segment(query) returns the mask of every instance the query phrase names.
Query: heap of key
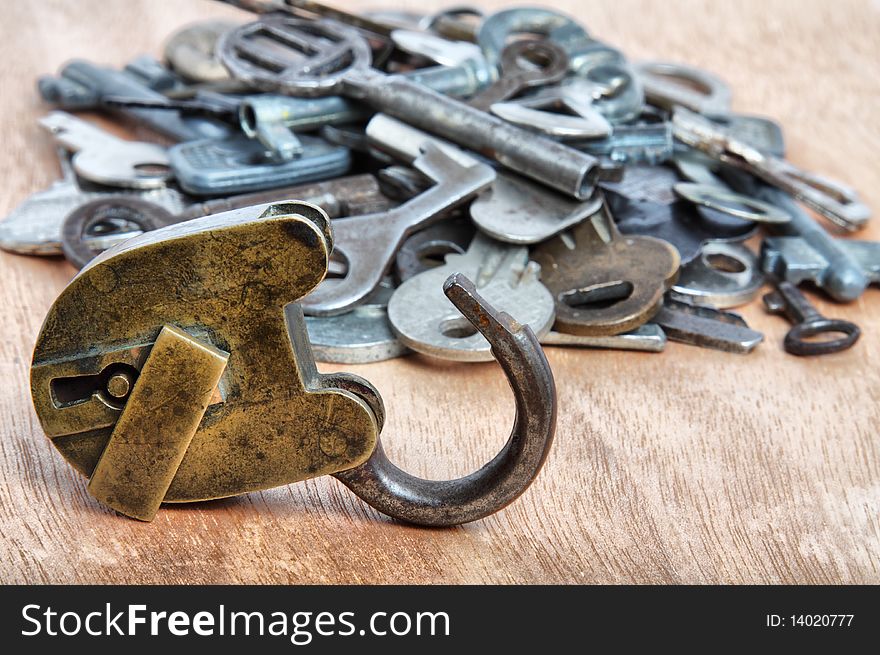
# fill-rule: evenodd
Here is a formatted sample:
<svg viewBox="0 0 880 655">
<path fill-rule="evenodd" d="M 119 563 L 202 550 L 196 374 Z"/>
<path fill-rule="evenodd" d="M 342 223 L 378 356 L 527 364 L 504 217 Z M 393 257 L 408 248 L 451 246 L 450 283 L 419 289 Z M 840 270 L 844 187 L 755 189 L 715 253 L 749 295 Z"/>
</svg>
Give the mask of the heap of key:
<svg viewBox="0 0 880 655">
<path fill-rule="evenodd" d="M 58 144 L 64 179 L 25 201 L 0 226 L 0 247 L 20 254 L 63 254 L 79 269 L 98 253 L 140 233 L 251 205 L 286 200 L 313 202 L 332 219 L 333 257 L 327 279 L 301 301 L 315 357 L 324 361 L 363 364 L 415 352 L 460 361 L 492 360 L 489 343 L 443 294 L 443 283 L 452 273 L 464 274 L 491 305 L 530 326 L 544 345 L 662 351 L 667 339 L 738 353 L 751 352 L 764 338 L 730 309 L 753 301 L 770 284 L 763 301 L 768 312 L 783 314 L 793 325 L 783 345 L 793 355 L 829 354 L 852 346 L 860 335 L 856 324 L 822 317 L 796 287 L 807 281 L 836 301 L 851 302 L 880 277 L 880 244 L 840 237 L 837 233 L 862 229 L 870 214 L 853 189 L 788 163 L 781 127 L 768 118 L 732 113 L 727 84 L 708 72 L 671 62 L 630 62 L 623 53 L 590 34 L 577 20 L 552 9 L 519 7 L 488 14 L 461 8 L 428 15 L 392 10 L 355 15 L 310 1 L 232 3 L 257 14 L 244 23 L 205 22 L 186 27 L 168 38 L 162 62 L 142 55 L 120 70 L 82 60 L 70 61 L 57 76 L 39 80 L 39 93 L 57 109 L 39 120 Z M 123 140 L 69 112 L 95 110 L 145 130 L 145 141 Z M 760 253 L 743 244 L 761 229 Z"/>
</svg>

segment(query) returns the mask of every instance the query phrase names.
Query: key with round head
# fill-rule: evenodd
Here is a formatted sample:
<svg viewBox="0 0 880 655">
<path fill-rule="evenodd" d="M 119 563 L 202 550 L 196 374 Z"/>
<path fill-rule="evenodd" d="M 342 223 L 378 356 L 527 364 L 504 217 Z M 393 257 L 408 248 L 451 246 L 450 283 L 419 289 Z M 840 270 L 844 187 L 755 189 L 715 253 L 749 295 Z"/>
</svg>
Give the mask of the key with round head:
<svg viewBox="0 0 880 655">
<path fill-rule="evenodd" d="M 586 198 L 591 195 L 599 172 L 599 163 L 596 158 L 507 123 L 502 120 L 398 76 L 385 74 L 370 67 L 371 55 L 367 42 L 351 29 L 328 21 L 310 21 L 292 18 L 271 18 L 242 26 L 226 34 L 217 46 L 220 57 L 233 76 L 259 88 L 299 96 L 313 97 L 342 93 L 411 124 L 491 157 L 506 167 L 577 198 Z"/>
<path fill-rule="evenodd" d="M 163 187 L 172 175 L 166 149 L 156 144 L 123 140 L 91 124 L 65 112 L 54 111 L 39 120 L 40 125 L 49 131 L 60 145 L 75 152 L 71 163 L 77 174 L 90 181 L 105 185 L 139 189 Z"/>
</svg>

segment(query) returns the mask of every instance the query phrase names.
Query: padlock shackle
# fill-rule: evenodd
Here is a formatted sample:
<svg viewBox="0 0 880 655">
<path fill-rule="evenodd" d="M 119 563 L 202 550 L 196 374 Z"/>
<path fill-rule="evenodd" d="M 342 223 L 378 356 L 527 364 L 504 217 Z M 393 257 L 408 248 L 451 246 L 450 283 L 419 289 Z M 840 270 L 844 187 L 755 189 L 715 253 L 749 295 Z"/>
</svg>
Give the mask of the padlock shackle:
<svg viewBox="0 0 880 655">
<path fill-rule="evenodd" d="M 525 491 L 538 474 L 549 452 L 555 432 L 557 406 L 555 384 L 551 369 L 537 338 L 529 327 L 520 325 L 505 313 L 496 311 L 477 293 L 473 283 L 461 274 L 453 274 L 444 285 L 444 292 L 462 313 L 489 341 L 494 355 L 507 376 L 515 397 L 516 416 L 510 437 L 500 452 L 479 470 L 459 479 L 443 481 L 425 480 L 406 473 L 389 460 L 379 442 L 371 457 L 361 465 L 334 475 L 364 501 L 385 514 L 409 523 L 438 527 L 453 526 L 483 518 L 505 507 Z"/>
</svg>

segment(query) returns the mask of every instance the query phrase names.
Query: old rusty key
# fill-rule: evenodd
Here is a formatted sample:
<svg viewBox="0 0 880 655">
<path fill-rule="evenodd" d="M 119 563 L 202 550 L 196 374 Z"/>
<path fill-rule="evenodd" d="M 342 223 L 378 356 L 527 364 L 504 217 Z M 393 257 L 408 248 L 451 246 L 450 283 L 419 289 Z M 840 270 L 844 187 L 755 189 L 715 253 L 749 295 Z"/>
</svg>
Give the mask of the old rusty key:
<svg viewBox="0 0 880 655">
<path fill-rule="evenodd" d="M 299 301 L 326 275 L 332 244 L 328 217 L 314 205 L 290 201 L 235 210 L 144 233 L 101 254 L 78 274 L 50 309 L 36 344 L 31 371 L 31 394 L 43 429 L 66 459 L 90 480 L 89 491 L 103 503 L 129 516 L 150 521 L 162 502 L 186 502 L 231 496 L 326 474 L 336 475 L 359 496 L 390 516 L 427 525 L 450 525 L 482 518 L 508 504 L 528 487 L 545 460 L 555 429 L 556 401 L 552 373 L 533 333 L 485 303 L 467 280 L 452 275 L 445 290 L 458 309 L 487 337 L 508 376 L 516 398 L 517 416 L 511 437 L 499 455 L 476 473 L 454 481 L 428 481 L 408 476 L 388 461 L 378 443 L 385 412 L 380 396 L 367 381 L 347 373 L 319 374 L 314 363 Z"/>
<path fill-rule="evenodd" d="M 793 325 L 786 335 L 784 341 L 784 349 L 791 354 L 801 356 L 811 356 L 831 354 L 845 350 L 853 346 L 861 334 L 860 328 L 852 322 L 840 319 L 829 319 L 822 315 L 818 311 L 795 285 L 786 281 L 776 283 L 776 290 L 766 293 L 762 300 L 768 312 L 785 316 Z M 828 334 L 840 334 L 838 338 L 814 341 L 814 337 Z"/>
<path fill-rule="evenodd" d="M 504 166 L 579 199 L 590 198 L 601 172 L 599 160 L 545 137 L 532 133 L 398 75 L 386 75 L 370 66 L 371 54 L 366 41 L 350 28 L 328 21 L 311 21 L 292 18 L 268 18 L 238 28 L 223 36 L 217 47 L 221 60 L 235 77 L 261 89 L 308 97 L 342 94 L 356 99 L 412 125 L 491 157 Z"/>
<path fill-rule="evenodd" d="M 677 250 L 671 245 L 659 239 L 640 236 L 621 236 L 604 202 L 601 210 L 569 231 L 541 244 L 534 249 L 532 257 L 541 266 L 542 280 L 554 296 L 556 304 L 556 331 L 577 335 L 600 336 L 619 334 L 633 329 L 647 322 L 661 307 L 664 292 L 677 280 L 680 260 Z"/>
</svg>

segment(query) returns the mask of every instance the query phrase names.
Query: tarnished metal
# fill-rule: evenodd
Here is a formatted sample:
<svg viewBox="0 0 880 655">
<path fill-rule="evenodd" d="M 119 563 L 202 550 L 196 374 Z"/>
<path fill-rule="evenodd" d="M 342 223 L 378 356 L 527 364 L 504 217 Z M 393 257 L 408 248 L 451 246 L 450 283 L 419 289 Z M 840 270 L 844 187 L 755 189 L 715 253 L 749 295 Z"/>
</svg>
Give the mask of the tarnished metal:
<svg viewBox="0 0 880 655">
<path fill-rule="evenodd" d="M 768 312 L 786 317 L 793 325 L 786 335 L 783 344 L 787 353 L 800 356 L 813 356 L 831 354 L 845 350 L 853 346 L 860 336 L 861 330 L 857 325 L 849 321 L 838 319 L 830 319 L 823 316 L 791 282 L 782 281 L 777 284 L 775 289 L 762 298 Z M 816 340 L 816 336 L 840 334 L 840 337 L 826 340 Z"/>
<path fill-rule="evenodd" d="M 395 289 L 389 279 L 385 279 L 376 290 L 367 297 L 363 304 L 346 313 L 334 316 L 306 316 L 305 321 L 312 350 L 317 361 L 347 364 L 361 364 L 387 360 L 407 354 L 411 351 L 400 342 L 394 333 L 388 318 L 387 304 Z"/>
<path fill-rule="evenodd" d="M 381 215 L 367 215 L 337 219 L 333 224 L 335 248 L 334 255 L 347 263 L 347 274 L 342 278 L 327 279 L 303 301 L 304 310 L 311 315 L 328 316 L 343 313 L 360 304 L 379 284 L 392 263 L 396 252 L 407 236 L 465 202 L 494 181 L 495 173 L 489 166 L 474 162 L 470 166 L 461 164 L 431 143 L 426 143 L 423 154 L 414 162 L 414 166 L 437 183 L 420 195 Z"/>
<path fill-rule="evenodd" d="M 154 518 L 201 422 L 229 359 L 229 354 L 193 337 L 180 329 L 166 325 L 161 330 L 129 393 L 129 378 L 119 372 L 108 380 L 107 391 L 114 400 L 125 400 L 125 404 L 106 445 L 90 477 L 88 490 L 97 500 L 125 515 L 147 521 Z"/>
<path fill-rule="evenodd" d="M 500 65 L 501 76 L 492 84 L 468 100 L 469 105 L 476 108 L 487 110 L 495 103 L 508 99 L 530 88 L 561 81 L 568 69 L 568 57 L 563 49 L 549 40 L 523 40 L 506 45 L 501 54 Z M 520 59 L 528 60 L 533 66 L 527 67 L 520 63 Z"/>
<path fill-rule="evenodd" d="M 741 244 L 720 242 L 707 242 L 703 247 L 699 257 L 681 267 L 679 277 L 672 289 L 678 294 L 691 297 L 700 302 L 723 308 L 735 307 L 752 301 L 759 293 L 764 283 L 764 277 L 756 255 L 747 247 Z"/>
<path fill-rule="evenodd" d="M 347 373 L 319 374 L 315 368 L 298 299 L 313 289 L 326 273 L 331 247 L 329 220 L 317 207 L 300 202 L 255 206 L 162 229 L 135 238 L 99 256 L 74 279 L 50 310 L 36 345 L 31 372 L 31 390 L 37 414 L 48 437 L 77 470 L 94 479 L 90 486 L 96 497 L 130 515 L 149 521 L 160 502 L 186 502 L 235 495 L 325 474 L 336 474 L 352 491 L 385 514 L 422 525 L 452 525 L 481 518 L 504 507 L 528 488 L 547 456 L 555 430 L 556 400 L 552 373 L 534 334 L 486 303 L 463 276 L 452 276 L 444 287 L 459 309 L 489 340 L 514 390 L 518 412 L 511 438 L 501 452 L 477 473 L 452 481 L 426 481 L 407 475 L 387 460 L 377 438 L 385 417 L 381 397 L 367 381 Z"/>
<path fill-rule="evenodd" d="M 749 328 L 745 321 L 739 314 L 696 303 L 693 298 L 671 293 L 665 297 L 662 307 L 652 319 L 661 327 L 670 340 L 700 347 L 741 354 L 747 354 L 763 341 L 763 334 Z"/>
<path fill-rule="evenodd" d="M 221 35 L 234 28 L 237 24 L 225 21 L 211 20 L 202 21 L 183 27 L 171 35 L 164 45 L 164 56 L 174 71 L 191 81 L 200 82 L 213 82 L 230 79 L 228 73 L 215 55 L 215 46 Z"/>
<path fill-rule="evenodd" d="M 730 111 L 731 95 L 729 87 L 721 78 L 701 69 L 677 63 L 653 61 L 635 63 L 635 68 L 644 87 L 647 100 L 654 105 L 670 110 L 680 106 L 702 113 L 721 113 Z"/>
<path fill-rule="evenodd" d="M 344 26 L 323 21 L 303 21 L 295 19 L 276 19 L 245 25 L 225 35 L 218 47 L 222 61 L 235 76 L 270 91 L 282 90 L 291 95 L 316 96 L 340 93 L 353 97 L 395 117 L 493 158 L 501 164 L 577 198 L 586 198 L 592 195 L 599 168 L 597 159 L 549 139 L 528 132 L 400 76 L 386 75 L 369 67 L 369 50 L 361 37 Z M 290 48 L 290 43 L 310 43 L 314 54 L 305 59 Z M 273 49 L 261 46 L 251 37 L 257 33 L 275 41 Z"/>
<path fill-rule="evenodd" d="M 365 464 L 334 475 L 361 498 L 380 511 L 396 518 L 421 525 L 450 526 L 480 519 L 499 510 L 520 496 L 536 477 L 550 451 L 555 431 L 557 406 L 555 384 L 550 367 L 534 333 L 503 312 L 498 312 L 479 295 L 471 282 L 461 275 L 452 275 L 444 285 L 444 292 L 464 316 L 491 344 L 492 352 L 506 375 L 514 395 L 516 414 L 510 437 L 500 452 L 479 470 L 465 477 L 448 481 L 426 480 L 407 474 L 389 461 L 380 444 Z"/>
<path fill-rule="evenodd" d="M 607 206 L 603 205 L 603 209 L 567 232 L 537 246 L 531 255 L 541 266 L 543 282 L 552 293 L 556 304 L 555 330 L 578 335 L 603 336 L 627 332 L 647 322 L 659 310 L 664 292 L 677 280 L 680 258 L 675 248 L 663 240 L 638 236 L 623 236 L 618 232 Z"/>
<path fill-rule="evenodd" d="M 673 125 L 676 138 L 722 162 L 742 169 L 791 194 L 835 224 L 852 231 L 862 228 L 871 216 L 870 209 L 863 203 L 854 189 L 832 180 L 798 168 L 786 160 L 768 153 L 764 153 L 742 140 L 729 130 L 689 110 L 678 106 L 673 115 Z"/>
<path fill-rule="evenodd" d="M 785 223 L 791 220 L 790 215 L 782 209 L 745 195 L 733 192 L 722 187 L 710 185 L 683 182 L 675 184 L 673 188 L 676 194 L 689 201 L 741 219 L 761 223 Z"/>
<path fill-rule="evenodd" d="M 36 344 L 31 372 L 32 397 L 43 429 L 63 455 L 85 476 L 91 475 L 126 405 L 102 392 L 102 380 L 117 370 L 142 371 L 163 326 L 170 325 L 231 355 L 219 385 L 219 401 L 208 408 L 165 495 L 165 502 L 204 500 L 272 487 L 356 466 L 367 459 L 375 447 L 382 420 L 381 401 L 376 391 L 363 379 L 343 373 L 322 376 L 315 369 L 301 313 L 293 303 L 313 289 L 326 273 L 331 247 L 329 221 L 317 207 L 300 203 L 257 206 L 184 223 L 138 236 L 94 259 L 69 285 L 51 308 Z"/>
<path fill-rule="evenodd" d="M 475 235 L 473 223 L 464 216 L 456 218 L 448 219 L 419 231 L 408 238 L 399 249 L 395 258 L 394 271 L 398 281 L 403 282 L 418 274 L 444 264 L 446 254 L 464 254 Z"/>
<path fill-rule="evenodd" d="M 662 352 L 665 348 L 667 339 L 663 329 L 653 323 L 647 323 L 631 331 L 615 335 L 601 336 L 585 336 L 569 334 L 552 330 L 540 338 L 542 345 L 549 346 L 582 347 L 604 349 L 627 350 L 647 352 Z"/>
<path fill-rule="evenodd" d="M 295 200 L 317 205 L 331 218 L 372 213 L 390 209 L 394 204 L 380 192 L 376 178 L 367 174 L 339 178 L 329 181 L 280 188 L 190 204 L 186 209 L 174 215 L 164 207 L 133 196 L 107 196 L 84 204 L 68 214 L 62 229 L 62 249 L 67 260 L 77 268 L 81 268 L 101 251 L 132 236 L 130 232 L 115 236 L 112 232 L 97 240 L 90 234 L 95 226 L 115 221 L 144 232 L 193 219 L 259 204 L 289 200 Z"/>
<path fill-rule="evenodd" d="M 38 120 L 40 125 L 50 132 L 58 143 L 75 153 L 72 158 L 72 165 L 77 174 L 95 183 L 137 189 L 143 189 L 163 187 L 172 175 L 166 147 L 151 143 L 127 141 L 114 136 L 98 127 L 65 112 L 55 111 Z"/>
</svg>

